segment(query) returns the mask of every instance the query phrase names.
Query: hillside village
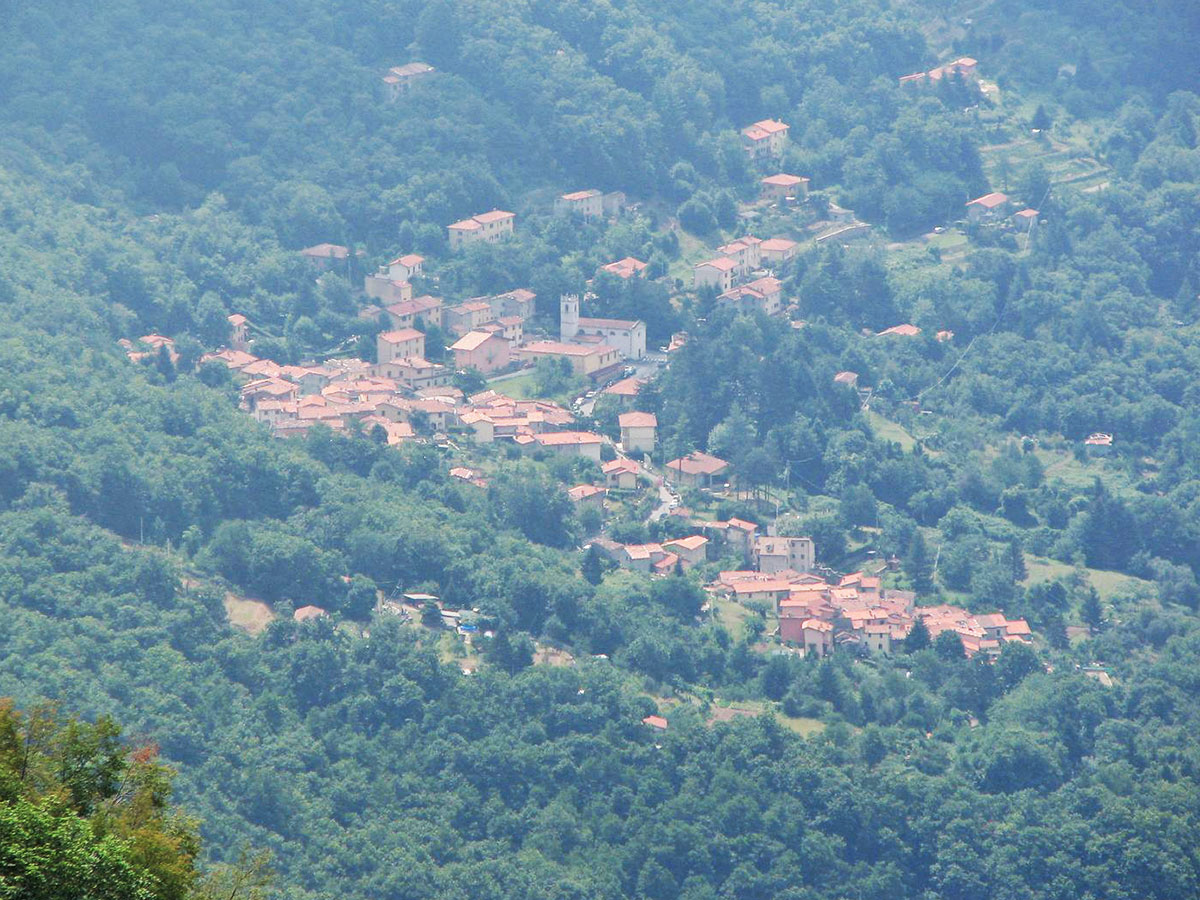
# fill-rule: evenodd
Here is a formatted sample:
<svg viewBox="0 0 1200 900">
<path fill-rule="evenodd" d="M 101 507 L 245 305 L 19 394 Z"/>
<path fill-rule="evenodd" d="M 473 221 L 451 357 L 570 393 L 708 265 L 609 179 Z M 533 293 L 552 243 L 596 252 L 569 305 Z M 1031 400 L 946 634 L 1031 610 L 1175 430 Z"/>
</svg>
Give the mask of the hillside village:
<svg viewBox="0 0 1200 900">
<path fill-rule="evenodd" d="M 748 604 L 774 623 L 771 637 L 797 653 L 822 656 L 838 651 L 892 653 L 920 623 L 932 637 L 947 631 L 958 634 L 967 655 L 994 656 L 1005 642 L 1031 640 L 1025 620 L 1007 620 L 1001 612 L 975 616 L 955 606 L 920 607 L 914 593 L 882 587 L 884 571 L 843 575 L 818 568 L 814 541 L 735 517 L 708 520 L 680 505 L 680 490 L 707 505 L 738 495 L 739 475 L 726 460 L 696 449 L 665 460 L 654 413 L 638 409 L 638 393 L 688 339 L 682 332 L 658 350 L 649 348 L 645 321 L 586 314 L 597 297 L 589 291 L 558 296 L 556 322 L 537 314 L 537 295 L 519 285 L 502 293 L 451 300 L 428 292 L 437 286 L 436 261 L 408 249 L 362 276 L 358 317 L 378 326 L 372 348 L 292 365 L 255 355 L 254 324 L 241 314 L 230 315 L 228 344 L 202 355 L 200 362 L 224 365 L 236 379 L 243 409 L 282 437 L 304 435 L 316 426 L 363 433 L 392 446 L 413 442 L 433 443 L 450 455 L 450 476 L 483 488 L 496 461 L 486 451 L 495 444 L 511 454 L 581 459 L 587 478 L 562 488 L 595 536 L 584 545 L 610 565 L 656 577 L 701 572 L 712 603 Z M 777 171 L 789 142 L 789 124 L 769 118 L 744 127 L 739 134 L 745 155 L 760 172 L 759 198 L 742 209 L 743 220 L 782 224 L 782 230 L 760 236 L 747 231 L 690 265 L 691 279 L 674 278 L 675 295 L 707 298 L 747 315 L 796 318 L 794 267 L 804 250 L 826 242 L 870 238 L 872 227 L 814 191 L 810 176 Z M 502 245 L 519 233 L 518 215 L 494 208 L 445 225 L 445 246 L 451 256 L 477 244 Z M 963 204 L 962 221 L 971 228 L 1004 228 L 1029 235 L 1039 221 L 1037 209 L 1017 208 L 1006 194 L 994 191 Z M 631 212 L 625 193 L 587 189 L 565 192 L 552 201 L 552 214 L 580 221 L 617 223 Z M 548 366 L 582 386 L 573 402 L 506 392 L 505 381 Z M 362 258 L 363 251 L 324 242 L 299 251 L 317 280 Z M 978 83 L 977 61 L 963 57 L 947 65 L 899 79 L 906 88 L 927 89 L 941 81 Z M 412 63 L 390 69 L 383 81 L 386 102 L 399 103 L 415 82 L 436 74 L 432 66 Z M 654 542 L 618 542 L 606 533 L 613 525 L 643 521 L 668 525 L 673 536 Z M 173 340 L 161 334 L 123 342 L 132 361 L 177 357 Z M 596 274 L 627 280 L 649 278 L 649 262 L 627 256 L 601 265 Z M 916 338 L 922 330 L 908 322 L 879 331 L 878 337 Z M 614 430 L 605 434 L 593 412 L 601 407 L 616 410 Z M 854 390 L 858 373 L 843 370 L 834 381 Z M 952 341 L 953 332 L 941 330 L 936 340 Z M 445 341 L 440 347 L 426 344 L 431 334 Z"/>
</svg>

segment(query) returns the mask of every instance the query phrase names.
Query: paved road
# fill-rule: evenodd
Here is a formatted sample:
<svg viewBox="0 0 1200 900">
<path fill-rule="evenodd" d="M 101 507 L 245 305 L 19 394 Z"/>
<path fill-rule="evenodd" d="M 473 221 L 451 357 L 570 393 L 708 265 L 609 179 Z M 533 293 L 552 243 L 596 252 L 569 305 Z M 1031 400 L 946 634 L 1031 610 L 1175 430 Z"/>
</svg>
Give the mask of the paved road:
<svg viewBox="0 0 1200 900">
<path fill-rule="evenodd" d="M 650 514 L 646 521 L 647 523 L 658 520 L 668 515 L 672 507 L 677 502 L 665 481 L 659 480 L 658 485 L 659 498 L 660 502 Z"/>
<path fill-rule="evenodd" d="M 665 354 L 654 353 L 630 364 L 634 370 L 633 376 L 619 376 L 617 380 L 626 377 L 635 377 L 648 380 L 656 374 L 667 361 Z M 586 398 L 586 392 L 575 399 L 580 403 L 577 415 L 584 418 L 592 416 L 596 400 L 600 397 L 600 389 L 596 389 L 595 394 L 590 398 Z"/>
</svg>

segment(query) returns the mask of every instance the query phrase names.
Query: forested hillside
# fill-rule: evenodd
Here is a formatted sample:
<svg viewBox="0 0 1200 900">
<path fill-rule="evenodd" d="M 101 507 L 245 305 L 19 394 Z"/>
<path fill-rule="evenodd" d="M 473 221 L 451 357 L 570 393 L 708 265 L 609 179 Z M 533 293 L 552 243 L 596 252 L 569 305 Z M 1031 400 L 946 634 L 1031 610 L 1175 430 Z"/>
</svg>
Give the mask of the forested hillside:
<svg viewBox="0 0 1200 900">
<path fill-rule="evenodd" d="M 154 1 L 0 3 L 0 692 L 27 710 L 46 700 L 107 753 L 88 762 L 154 782 L 136 797 L 63 773 L 34 785 L 14 773 L 24 720 L 0 706 L 0 897 L 41 839 L 69 841 L 71 865 L 52 876 L 112 898 L 215 896 L 229 871 L 201 871 L 270 850 L 274 896 L 296 900 L 924 898 L 1182 898 L 1200 894 L 1200 628 L 1200 390 L 1200 103 L 1192 3 L 1090 5 L 1019 0 L 975 6 L 882 0 L 690 3 L 457 0 L 226 0 L 190 6 Z M 253 322 L 253 352 L 276 364 L 372 357 L 384 321 L 363 312 L 362 277 L 400 252 L 428 258 L 420 286 L 456 302 L 525 286 L 538 295 L 529 330 L 557 335 L 560 293 L 588 291 L 593 310 L 642 321 L 663 367 L 639 389 L 638 410 L 655 413 L 663 460 L 701 449 L 727 460 L 737 477 L 730 491 L 652 489 L 598 513 L 568 499 L 567 487 L 604 480 L 592 460 L 472 445 L 421 422 L 399 447 L 360 426 L 280 438 L 238 406 L 243 379 L 204 354 L 230 343 L 233 312 Z M 705 585 L 747 561 L 730 552 L 650 576 L 582 550 L 598 534 L 633 546 L 688 536 L 701 518 L 811 534 L 828 578 L 868 567 L 909 600 L 1025 617 L 1035 636 L 969 659 L 954 632 L 912 631 L 885 656 L 844 648 L 822 657 L 783 647 L 773 609 L 729 601 Z M 779 269 L 784 314 L 749 313 L 690 283 L 694 263 L 753 227 L 790 235 L 802 249 Z M 791 123 L 790 144 L 771 165 L 812 179 L 805 203 L 766 205 L 739 130 L 775 117 Z M 969 199 L 1002 189 L 1041 218 L 1025 232 L 960 223 Z M 446 225 L 498 206 L 518 213 L 516 236 L 451 253 Z M 586 186 L 630 195 L 627 215 L 584 222 L 550 210 L 557 195 Z M 959 77 L 918 93 L 897 80 L 967 52 L 983 61 L 988 90 Z M 543 365 L 512 379 L 547 397 L 591 396 L 583 379 Z M 166 813 L 167 774 L 145 754 L 127 771 L 113 720 L 136 747 L 157 747 L 193 824 Z M 397 103 L 382 101 L 381 74 L 412 59 L 437 67 Z M 345 267 L 320 276 L 297 250 L 327 241 L 349 247 Z M 184 860 L 168 888 L 150 860 L 159 831 Z M 867 240 L 824 240 L 819 225 L 841 205 Z M 620 436 L 616 404 L 601 396 L 579 422 Z M 442 623 L 445 610 L 473 614 L 484 631 L 470 647 Z M 117 341 L 169 335 L 171 346 L 134 362 Z M 625 256 L 646 260 L 647 277 L 621 280 L 596 269 Z M 453 361 L 450 335 L 428 326 L 428 356 Z M 451 388 L 507 388 L 464 369 Z M 415 618 L 392 614 L 404 596 L 428 599 Z M 143 813 L 97 817 L 114 796 Z"/>
</svg>

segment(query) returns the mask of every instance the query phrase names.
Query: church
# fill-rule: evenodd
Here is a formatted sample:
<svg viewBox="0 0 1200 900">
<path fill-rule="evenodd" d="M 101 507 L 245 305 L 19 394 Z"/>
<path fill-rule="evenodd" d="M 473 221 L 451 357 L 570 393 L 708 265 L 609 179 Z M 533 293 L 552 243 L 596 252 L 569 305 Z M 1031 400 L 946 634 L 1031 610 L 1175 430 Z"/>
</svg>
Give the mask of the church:
<svg viewBox="0 0 1200 900">
<path fill-rule="evenodd" d="M 646 352 L 646 329 L 643 321 L 580 317 L 580 300 L 578 295 L 568 294 L 560 297 L 560 338 L 563 342 L 580 343 L 603 343 L 615 349 L 626 359 L 642 359 Z"/>
</svg>

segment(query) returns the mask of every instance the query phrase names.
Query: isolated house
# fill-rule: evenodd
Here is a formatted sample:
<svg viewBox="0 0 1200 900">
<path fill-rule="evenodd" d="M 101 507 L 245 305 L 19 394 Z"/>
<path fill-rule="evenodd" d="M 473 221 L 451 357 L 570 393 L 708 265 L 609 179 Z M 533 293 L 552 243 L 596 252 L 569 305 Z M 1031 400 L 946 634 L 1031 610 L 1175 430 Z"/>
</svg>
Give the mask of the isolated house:
<svg viewBox="0 0 1200 900">
<path fill-rule="evenodd" d="M 422 62 L 411 62 L 404 65 L 390 68 L 382 79 L 385 100 L 390 103 L 395 101 L 410 91 L 415 82 L 434 73 L 434 67 Z"/>
<path fill-rule="evenodd" d="M 878 332 L 876 336 L 888 336 L 911 337 L 917 336 L 922 332 L 919 327 L 909 323 L 903 323 Z"/>
<path fill-rule="evenodd" d="M 1039 211 L 1031 208 L 1027 208 L 1017 212 L 1012 215 L 1011 220 L 1014 226 L 1019 230 L 1027 231 L 1031 229 L 1038 219 Z"/>
<path fill-rule="evenodd" d="M 781 156 L 787 144 L 789 125 L 777 120 L 762 120 L 744 128 L 741 133 L 743 146 L 751 159 L 777 158 Z"/>
<path fill-rule="evenodd" d="M 761 178 L 760 183 L 760 189 L 762 198 L 769 201 L 779 201 L 790 197 L 803 199 L 807 197 L 809 181 L 807 177 L 781 173 Z"/>
<path fill-rule="evenodd" d="M 603 193 L 594 189 L 589 189 L 561 195 L 555 202 L 554 209 L 556 213 L 569 213 L 581 216 L 586 219 L 598 218 L 603 215 Z"/>
<path fill-rule="evenodd" d="M 601 266 L 601 270 L 625 279 L 641 276 L 649 264 L 633 257 L 626 257 L 619 260 Z"/>
<path fill-rule="evenodd" d="M 302 249 L 299 253 L 315 267 L 323 271 L 343 265 L 348 261 L 351 252 L 348 247 L 329 243 L 323 243 Z M 360 250 L 355 252 L 356 257 L 365 256 L 364 251 Z"/>
<path fill-rule="evenodd" d="M 515 222 L 515 213 L 501 210 L 493 210 L 452 224 L 447 227 L 450 250 L 455 250 L 474 243 L 494 243 L 513 233 Z"/>
<path fill-rule="evenodd" d="M 605 488 L 587 484 L 582 484 L 567 490 L 568 498 L 581 508 L 588 507 L 602 508 L 606 492 Z"/>
<path fill-rule="evenodd" d="M 724 481 L 730 465 L 724 460 L 701 451 L 694 451 L 684 457 L 669 461 L 666 466 L 669 475 L 684 485 L 699 488 L 705 488 Z"/>
<path fill-rule="evenodd" d="M 966 204 L 968 221 L 974 223 L 993 221 L 1004 218 L 1008 214 L 1009 206 L 1009 198 L 1005 194 L 998 192 L 993 192 L 970 201 Z"/>
</svg>

